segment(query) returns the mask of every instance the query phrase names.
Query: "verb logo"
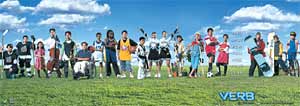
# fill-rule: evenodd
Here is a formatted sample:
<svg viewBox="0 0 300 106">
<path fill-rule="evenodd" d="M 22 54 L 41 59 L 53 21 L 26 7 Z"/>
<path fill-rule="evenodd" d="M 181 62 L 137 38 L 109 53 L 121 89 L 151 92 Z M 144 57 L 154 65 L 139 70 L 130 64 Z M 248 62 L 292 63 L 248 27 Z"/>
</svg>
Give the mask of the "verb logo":
<svg viewBox="0 0 300 106">
<path fill-rule="evenodd" d="M 229 101 L 251 101 L 255 100 L 255 93 L 253 92 L 219 92 L 219 94 L 220 98 L 224 101 L 228 100 Z"/>
</svg>

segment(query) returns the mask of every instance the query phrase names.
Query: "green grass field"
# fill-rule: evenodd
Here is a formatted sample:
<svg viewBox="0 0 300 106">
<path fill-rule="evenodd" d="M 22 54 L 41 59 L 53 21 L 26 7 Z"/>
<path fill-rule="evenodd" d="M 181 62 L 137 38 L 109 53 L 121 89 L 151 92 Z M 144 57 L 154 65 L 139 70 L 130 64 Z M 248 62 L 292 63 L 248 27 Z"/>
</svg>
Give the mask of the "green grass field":
<svg viewBox="0 0 300 106">
<path fill-rule="evenodd" d="M 35 78 L 31 79 L 27 78 L 21 78 L 13 80 L 0 79 L 0 105 L 14 105 L 16 106 L 31 105 L 35 106 L 40 105 L 50 105 L 57 106 L 76 105 L 80 106 L 87 105 L 166 105 L 199 105 L 203 106 L 212 105 L 262 105 L 291 105 L 300 106 L 300 78 L 291 77 L 281 74 L 280 76 L 269 78 L 258 77 L 248 78 L 248 67 L 229 67 L 228 75 L 224 77 L 204 78 L 203 76 L 199 78 L 189 78 L 185 77 L 179 78 L 167 78 L 165 67 L 161 79 L 150 78 L 142 80 L 132 79 L 128 78 L 124 79 L 116 79 L 115 77 L 100 79 L 89 79 L 91 80 L 84 79 L 77 81 L 71 79 L 71 76 L 69 79 L 61 78 L 59 79 L 54 76 L 50 79 L 41 78 L 43 79 Z M 218 94 L 218 93 L 223 91 L 224 92 L 228 91 L 237 92 L 248 92 L 252 91 L 255 92 L 255 101 L 222 101 Z M 257 70 L 255 74 L 257 77 Z M 136 66 L 134 69 L 137 70 Z"/>
</svg>

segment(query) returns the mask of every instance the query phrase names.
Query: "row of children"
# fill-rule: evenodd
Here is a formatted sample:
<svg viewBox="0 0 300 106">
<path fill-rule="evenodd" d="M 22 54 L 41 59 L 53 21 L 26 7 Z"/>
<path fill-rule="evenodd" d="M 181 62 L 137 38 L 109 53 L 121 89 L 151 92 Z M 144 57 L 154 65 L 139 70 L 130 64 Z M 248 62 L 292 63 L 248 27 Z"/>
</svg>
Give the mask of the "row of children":
<svg viewBox="0 0 300 106">
<path fill-rule="evenodd" d="M 284 51 L 283 44 L 280 40 L 278 35 L 269 34 L 271 35 L 271 38 L 268 38 L 274 41 L 274 44 L 269 44 L 273 42 L 270 42 L 269 40 L 268 45 L 274 45 L 273 53 L 270 51 L 269 51 L 270 53 L 269 54 L 274 54 L 274 76 L 280 75 L 279 74 L 279 69 L 281 68 L 285 73 L 286 74 L 292 74 L 294 73 L 289 70 L 293 70 L 295 68 L 294 63 L 293 61 L 297 60 L 296 58 L 298 49 L 298 45 L 299 43 L 297 39 L 296 41 L 296 32 L 290 32 L 290 39 L 287 41 L 286 48 L 287 49 L 286 56 L 284 56 Z M 258 52 L 257 53 L 261 54 L 265 57 L 266 57 L 265 48 L 265 44 L 262 38 L 261 37 L 261 33 L 257 31 L 255 40 L 258 48 L 254 49 Z M 255 68 L 259 66 L 258 65 L 254 58 L 253 54 L 250 53 L 250 49 L 248 49 L 248 53 L 250 54 L 251 64 L 249 70 L 249 77 L 253 77 Z M 258 76 L 263 76 L 263 72 L 260 70 L 258 70 Z M 286 61 L 287 62 L 289 63 L 287 67 Z M 286 58 L 287 56 L 287 59 L 283 59 Z M 289 69 L 288 67 L 289 65 Z"/>
</svg>

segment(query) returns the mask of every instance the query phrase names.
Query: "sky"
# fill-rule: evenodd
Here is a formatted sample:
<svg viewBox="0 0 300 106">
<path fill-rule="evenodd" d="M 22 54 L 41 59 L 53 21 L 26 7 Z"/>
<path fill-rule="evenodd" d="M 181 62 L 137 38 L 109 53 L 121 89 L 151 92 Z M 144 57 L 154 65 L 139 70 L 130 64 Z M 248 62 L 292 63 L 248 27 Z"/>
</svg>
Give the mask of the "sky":
<svg viewBox="0 0 300 106">
<path fill-rule="evenodd" d="M 137 41 L 141 34 L 138 29 L 143 28 L 148 34 L 152 32 L 157 32 L 160 39 L 162 30 L 166 30 L 170 34 L 178 25 L 179 29 L 179 34 L 183 36 L 186 45 L 193 39 L 194 32 L 200 32 L 203 38 L 206 34 L 207 28 L 211 27 L 215 30 L 214 34 L 220 42 L 224 33 L 229 34 L 229 40 L 232 48 L 230 50 L 230 64 L 237 65 L 245 65 L 249 64 L 249 57 L 245 50 L 247 44 L 241 41 L 246 35 L 254 35 L 256 32 L 261 31 L 265 42 L 266 37 L 269 32 L 275 31 L 285 45 L 289 37 L 289 32 L 294 31 L 300 34 L 300 0 L 0 0 L 0 30 L 2 31 L 6 29 L 10 30 L 5 39 L 5 43 L 15 43 L 22 39 L 22 35 L 34 35 L 41 40 L 43 40 L 49 37 L 48 28 L 56 28 L 59 39 L 64 40 L 64 31 L 71 31 L 73 40 L 77 42 L 86 41 L 91 44 L 95 39 L 96 32 L 101 32 L 104 38 L 108 29 L 114 30 L 116 39 L 120 39 L 122 29 L 129 31 L 129 37 Z"/>
</svg>

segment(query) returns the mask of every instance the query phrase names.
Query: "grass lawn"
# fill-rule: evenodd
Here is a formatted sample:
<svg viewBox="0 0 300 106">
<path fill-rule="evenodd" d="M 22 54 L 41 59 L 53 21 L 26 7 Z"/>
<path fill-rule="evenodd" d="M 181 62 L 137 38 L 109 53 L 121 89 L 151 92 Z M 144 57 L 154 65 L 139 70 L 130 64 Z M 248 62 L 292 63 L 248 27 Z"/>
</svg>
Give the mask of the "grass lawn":
<svg viewBox="0 0 300 106">
<path fill-rule="evenodd" d="M 50 79 L 41 78 L 43 79 L 35 78 L 31 79 L 27 78 L 21 78 L 13 80 L 0 79 L 0 106 L 5 105 L 13 105 L 17 106 L 24 105 L 31 105 L 35 106 L 40 105 L 52 105 L 56 106 L 77 105 L 81 106 L 86 105 L 173 105 L 199 105 L 203 106 L 212 105 L 226 105 L 230 106 L 235 105 L 291 105 L 300 106 L 300 78 L 291 77 L 283 75 L 282 71 L 280 76 L 269 78 L 258 77 L 248 78 L 248 67 L 229 67 L 228 75 L 220 77 L 206 78 L 202 77 L 198 78 L 189 78 L 185 77 L 177 78 L 167 78 L 166 68 L 163 69 L 162 78 L 158 79 L 152 78 L 141 80 L 127 78 L 123 79 L 116 79 L 115 77 L 99 79 L 83 79 L 78 81 L 72 80 L 71 76 L 69 79 L 61 78 L 59 79 L 54 76 Z M 226 91 L 239 92 L 255 92 L 255 101 L 222 101 L 219 95 L 219 92 L 228 92 Z M 133 69 L 137 70 L 137 66 Z M 255 74 L 257 77 L 257 69 Z"/>
</svg>

